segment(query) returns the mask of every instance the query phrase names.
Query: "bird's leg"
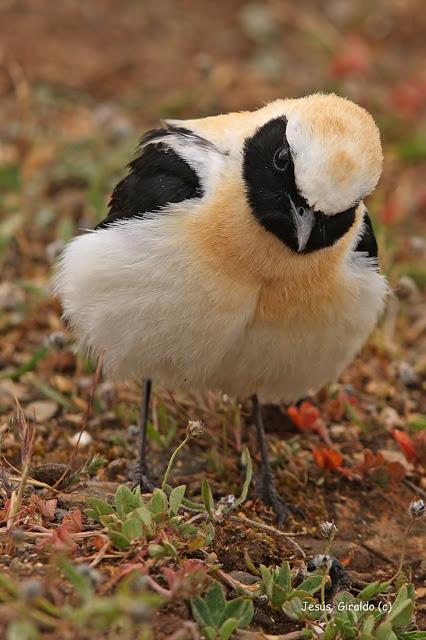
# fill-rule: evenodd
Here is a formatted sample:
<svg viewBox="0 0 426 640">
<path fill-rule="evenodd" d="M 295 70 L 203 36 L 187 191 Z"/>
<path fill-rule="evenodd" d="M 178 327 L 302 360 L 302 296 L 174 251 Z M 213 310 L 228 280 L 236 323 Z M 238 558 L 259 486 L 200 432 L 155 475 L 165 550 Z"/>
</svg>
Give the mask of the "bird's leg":
<svg viewBox="0 0 426 640">
<path fill-rule="evenodd" d="M 154 484 L 149 477 L 146 458 L 147 454 L 148 436 L 147 430 L 148 426 L 148 419 L 152 382 L 151 378 L 145 378 L 143 384 L 143 388 L 140 417 L 140 441 L 139 454 L 136 471 L 136 479 L 142 491 L 146 491 L 151 492 L 154 488 Z"/>
<path fill-rule="evenodd" d="M 278 527 L 282 525 L 288 514 L 289 510 L 281 498 L 275 486 L 272 469 L 268 452 L 268 446 L 263 421 L 262 410 L 256 394 L 253 394 L 252 399 L 253 415 L 257 432 L 257 437 L 261 455 L 261 496 L 264 502 L 272 506 L 276 514 Z"/>
</svg>

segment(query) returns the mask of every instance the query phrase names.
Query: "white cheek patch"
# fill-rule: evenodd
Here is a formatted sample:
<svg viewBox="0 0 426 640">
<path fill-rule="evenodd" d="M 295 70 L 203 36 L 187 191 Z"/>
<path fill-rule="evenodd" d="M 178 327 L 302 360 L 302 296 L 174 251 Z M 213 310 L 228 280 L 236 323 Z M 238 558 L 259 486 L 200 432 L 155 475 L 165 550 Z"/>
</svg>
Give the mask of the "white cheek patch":
<svg viewBox="0 0 426 640">
<path fill-rule="evenodd" d="M 338 126 L 318 132 L 307 119 L 302 119 L 295 113 L 289 117 L 286 133 L 293 157 L 296 183 L 300 192 L 311 207 L 330 215 L 346 210 L 352 206 L 374 190 L 380 176 L 381 168 L 377 163 L 372 167 L 371 158 L 363 143 L 363 136 L 355 135 L 356 130 L 347 125 L 341 134 Z"/>
</svg>

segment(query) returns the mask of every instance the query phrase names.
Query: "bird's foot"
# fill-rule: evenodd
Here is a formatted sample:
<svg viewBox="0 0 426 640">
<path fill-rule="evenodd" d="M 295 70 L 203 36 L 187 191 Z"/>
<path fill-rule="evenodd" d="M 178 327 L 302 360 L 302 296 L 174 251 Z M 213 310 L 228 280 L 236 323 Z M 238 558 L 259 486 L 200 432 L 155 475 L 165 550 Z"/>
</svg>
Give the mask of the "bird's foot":
<svg viewBox="0 0 426 640">
<path fill-rule="evenodd" d="M 304 518 L 304 513 L 300 508 L 287 503 L 282 498 L 277 490 L 273 481 L 263 479 L 260 485 L 259 496 L 264 503 L 271 506 L 276 516 L 277 526 L 280 527 L 286 520 L 290 513 L 299 517 Z"/>
<path fill-rule="evenodd" d="M 133 481 L 133 488 L 140 487 L 141 493 L 152 493 L 157 486 L 155 482 L 150 478 L 146 471 L 140 468 L 137 468 L 134 474 Z"/>
</svg>

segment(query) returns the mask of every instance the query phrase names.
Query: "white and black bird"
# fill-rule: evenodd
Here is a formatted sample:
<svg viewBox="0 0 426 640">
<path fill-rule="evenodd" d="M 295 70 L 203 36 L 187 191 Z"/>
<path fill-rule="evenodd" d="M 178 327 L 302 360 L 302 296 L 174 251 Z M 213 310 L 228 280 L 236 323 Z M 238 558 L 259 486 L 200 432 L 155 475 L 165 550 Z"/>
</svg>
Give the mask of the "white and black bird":
<svg viewBox="0 0 426 640">
<path fill-rule="evenodd" d="M 382 156 L 379 132 L 371 116 L 362 107 L 335 95 L 316 94 L 300 99 L 277 100 L 258 110 L 183 121 L 172 120 L 144 135 L 128 174 L 114 189 L 107 216 L 95 229 L 72 240 L 61 257 L 56 276 L 56 290 L 62 300 L 65 315 L 81 346 L 95 356 L 104 351 L 104 368 L 111 378 L 145 380 L 145 404 L 141 450 L 141 478 L 146 476 L 146 422 L 151 378 L 170 388 L 217 389 L 237 397 L 252 396 L 262 458 L 264 495 L 282 518 L 285 509 L 274 488 L 262 424 L 260 402 L 293 402 L 335 379 L 358 352 L 375 325 L 382 310 L 387 289 L 385 278 L 379 273 L 376 240 L 363 198 L 373 191 L 381 174 Z"/>
</svg>

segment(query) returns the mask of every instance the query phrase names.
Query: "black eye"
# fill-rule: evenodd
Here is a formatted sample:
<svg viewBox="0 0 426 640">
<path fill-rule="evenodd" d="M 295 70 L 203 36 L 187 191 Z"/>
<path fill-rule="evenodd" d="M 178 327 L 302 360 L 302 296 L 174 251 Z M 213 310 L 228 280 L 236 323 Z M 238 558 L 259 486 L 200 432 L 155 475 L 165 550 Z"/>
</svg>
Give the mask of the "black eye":
<svg viewBox="0 0 426 640">
<path fill-rule="evenodd" d="M 273 157 L 273 163 L 276 170 L 280 172 L 284 172 L 287 168 L 289 164 L 290 158 L 290 153 L 288 147 L 282 147 L 276 151 Z"/>
</svg>

